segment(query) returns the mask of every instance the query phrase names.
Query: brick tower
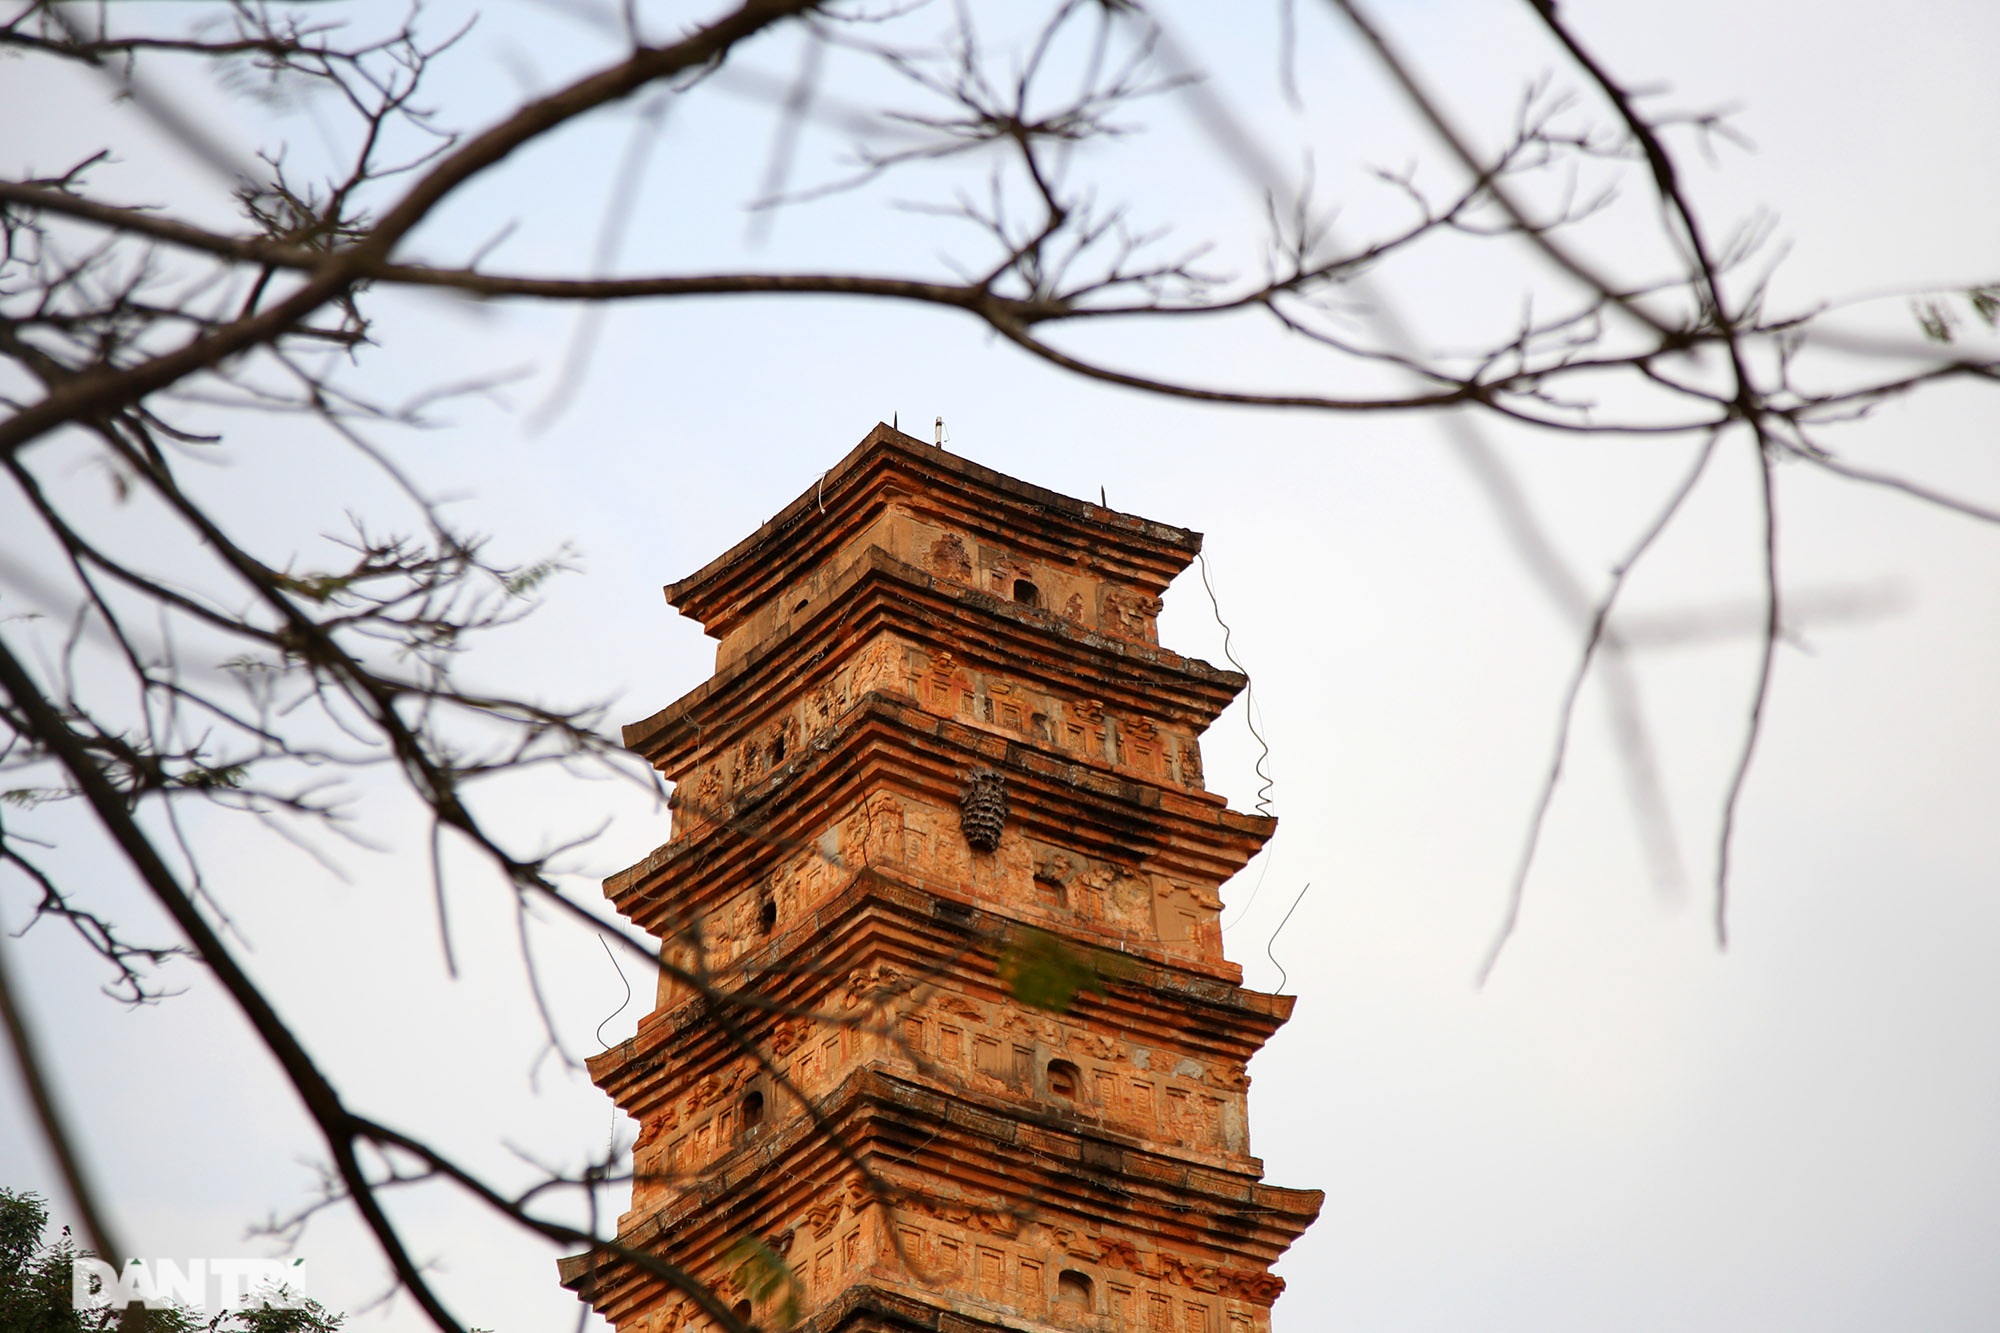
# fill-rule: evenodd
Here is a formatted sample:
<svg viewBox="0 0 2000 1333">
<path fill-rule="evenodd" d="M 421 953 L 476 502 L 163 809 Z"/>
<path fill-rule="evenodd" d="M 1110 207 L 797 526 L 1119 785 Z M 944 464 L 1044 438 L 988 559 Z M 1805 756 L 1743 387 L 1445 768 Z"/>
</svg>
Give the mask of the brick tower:
<svg viewBox="0 0 2000 1333">
<path fill-rule="evenodd" d="M 1157 646 L 1159 595 L 1197 553 L 1200 536 L 1028 486 L 882 426 L 749 539 L 665 592 L 720 643 L 713 678 L 623 734 L 675 787 L 670 841 L 605 886 L 620 912 L 664 942 L 657 1006 L 631 1039 L 591 1061 L 591 1075 L 639 1125 L 633 1197 L 619 1240 L 709 1284 L 741 1322 L 767 1329 L 1262 1333 L 1283 1283 L 1268 1268 L 1314 1218 L 1324 1195 L 1264 1185 L 1247 1137 L 1245 1064 L 1291 1012 L 1291 998 L 1250 992 L 1221 951 L 1217 889 L 1263 845 L 1275 821 L 1234 811 L 1203 787 L 1197 739 L 1245 680 Z M 602 1253 L 565 1260 L 562 1278 L 624 1333 L 685 1333 L 721 1323 L 657 1273 Z M 702 987 L 754 996 L 752 1008 L 704 997 Z"/>
</svg>

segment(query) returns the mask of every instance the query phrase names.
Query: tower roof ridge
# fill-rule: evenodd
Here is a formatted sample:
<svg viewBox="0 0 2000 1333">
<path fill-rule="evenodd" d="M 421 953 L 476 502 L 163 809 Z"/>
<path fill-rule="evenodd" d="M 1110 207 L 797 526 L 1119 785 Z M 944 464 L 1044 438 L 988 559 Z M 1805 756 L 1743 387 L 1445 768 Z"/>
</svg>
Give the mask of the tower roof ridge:
<svg viewBox="0 0 2000 1333">
<path fill-rule="evenodd" d="M 910 498 L 928 505 L 957 506 L 970 518 L 1017 541 L 1106 565 L 1134 584 L 1158 592 L 1191 563 L 1201 547 L 1203 534 L 1087 502 L 1007 475 L 879 422 L 855 448 L 753 533 L 694 572 L 664 587 L 668 603 L 718 638 L 801 571 L 821 561 L 886 501 L 896 472 L 922 485 Z"/>
</svg>

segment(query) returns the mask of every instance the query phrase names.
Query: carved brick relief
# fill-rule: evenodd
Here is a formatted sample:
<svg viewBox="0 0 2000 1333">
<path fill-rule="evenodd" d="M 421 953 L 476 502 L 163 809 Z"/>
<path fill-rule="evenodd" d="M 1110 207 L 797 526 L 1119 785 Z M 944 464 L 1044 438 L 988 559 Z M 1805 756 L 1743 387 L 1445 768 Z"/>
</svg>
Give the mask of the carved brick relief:
<svg viewBox="0 0 2000 1333">
<path fill-rule="evenodd" d="M 948 533 L 941 536 L 931 545 L 924 563 L 928 571 L 934 576 L 959 585 L 970 585 L 973 580 L 972 564 L 962 537 L 955 533 Z"/>
<path fill-rule="evenodd" d="M 1049 1226 L 951 1201 L 910 1199 L 897 1207 L 893 1263 L 912 1281 L 1021 1312 L 1032 1319 L 1048 1318 L 1089 1327 L 1109 1326 L 1122 1333 L 1235 1333 L 1268 1327 L 1266 1308 L 1284 1288 L 1282 1280 L 1260 1271 L 1199 1264 L 1122 1238 L 1095 1237 L 1068 1226 Z M 1066 1307 L 1056 1299 L 1051 1273 L 1058 1269 L 1087 1278 L 1090 1308 Z"/>
<path fill-rule="evenodd" d="M 1197 756 L 1191 780 L 1184 756 L 1196 753 L 1190 730 L 1139 713 L 1111 714 L 1102 700 L 1061 697 L 1013 678 L 966 663 L 947 650 L 925 659 L 913 651 L 900 673 L 900 681 L 926 712 L 971 721 L 1002 733 L 1091 762 L 1113 766 L 1148 781 L 1168 780 L 1199 789 L 1201 782 Z M 869 676 L 872 689 L 898 681 L 898 675 L 886 661 Z"/>
<path fill-rule="evenodd" d="M 1163 606 L 1159 598 L 1115 586 L 1106 586 L 1100 596 L 1100 627 L 1105 634 L 1136 642 L 1157 643 L 1157 618 Z"/>
<path fill-rule="evenodd" d="M 1143 1046 L 1049 1015 L 947 993 L 913 993 L 883 1048 L 927 1073 L 984 1093 L 1069 1108 L 1086 1117 L 1143 1137 L 1157 1137 L 1204 1154 L 1247 1155 L 1245 1094 L 1248 1081 L 1241 1068 Z M 1047 1071 L 1057 1059 L 1069 1064 L 1077 1083 L 1073 1090 L 1059 1096 L 1051 1090 Z"/>
</svg>

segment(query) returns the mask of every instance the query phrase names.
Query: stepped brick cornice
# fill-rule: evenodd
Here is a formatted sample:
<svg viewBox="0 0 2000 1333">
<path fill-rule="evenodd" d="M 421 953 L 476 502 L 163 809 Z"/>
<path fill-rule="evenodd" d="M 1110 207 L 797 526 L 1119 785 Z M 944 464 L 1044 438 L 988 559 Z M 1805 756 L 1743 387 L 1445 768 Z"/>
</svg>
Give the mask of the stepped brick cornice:
<svg viewBox="0 0 2000 1333">
<path fill-rule="evenodd" d="M 788 629 L 731 661 L 707 681 L 654 715 L 623 728 L 623 743 L 674 776 L 699 757 L 701 733 L 722 725 L 753 731 L 762 719 L 738 720 L 728 712 L 766 702 L 774 686 L 808 665 L 828 679 L 879 636 L 892 635 L 928 656 L 940 652 L 1008 671 L 1028 686 L 1071 696 L 1097 698 L 1113 707 L 1158 712 L 1197 731 L 1207 727 L 1245 685 L 1245 677 L 1159 647 L 1089 630 L 1042 608 L 1024 608 L 981 591 L 952 585 L 878 548 L 869 548 L 832 580 L 823 596 Z"/>
<path fill-rule="evenodd" d="M 1043 1297 L 1066 1268 L 1100 1281 L 1109 1296 L 1127 1288 L 1138 1314 L 1164 1293 L 1174 1298 L 1174 1327 L 1181 1327 L 1184 1304 L 1195 1304 L 1218 1329 L 1234 1307 L 1269 1306 L 1284 1286 L 1267 1268 L 1316 1215 L 1324 1194 L 1265 1185 L 1247 1173 L 1210 1169 L 1108 1139 L 1085 1129 L 1023 1118 L 997 1099 L 915 1082 L 872 1067 L 854 1072 L 815 1106 L 819 1123 L 798 1119 L 715 1165 L 696 1187 L 620 1230 L 623 1243 L 702 1257 L 687 1265 L 723 1291 L 730 1288 L 722 1257 L 742 1233 L 774 1236 L 803 1285 L 809 1309 L 857 1281 L 899 1290 L 1000 1327 L 1046 1324 L 1022 1309 L 1039 1273 Z M 658 1279 L 629 1264 L 586 1255 L 564 1261 L 561 1274 L 612 1320 L 677 1299 Z M 986 1254 L 996 1261 L 990 1284 L 978 1261 Z"/>
<path fill-rule="evenodd" d="M 744 1048 L 766 1052 L 793 1083 L 825 1085 L 844 1065 L 794 1055 L 813 1023 L 797 1014 L 834 1014 L 846 1019 L 848 1052 L 870 1045 L 881 1058 L 913 1071 L 974 1062 L 975 1033 L 952 1051 L 936 1038 L 938 1025 L 995 1022 L 1001 1030 L 1080 1053 L 1081 1095 L 1056 1108 L 1067 1119 L 1114 1126 L 1128 1119 L 1129 1097 L 1094 1095 L 1095 1074 L 1109 1070 L 1128 1080 L 1148 1071 L 1193 1095 L 1239 1101 L 1249 1082 L 1239 1071 L 1291 1014 L 1292 998 L 1251 992 L 1160 950 L 1124 940 L 1095 945 L 1116 957 L 1102 959 L 1103 991 L 1079 993 L 1068 1013 L 1021 1020 L 1006 1012 L 1010 991 L 999 973 L 999 959 L 1024 923 L 868 870 L 840 895 L 765 945 L 719 968 L 712 984 L 723 991 L 745 988 L 757 1010 L 738 1014 L 734 1032 L 712 1022 L 712 1001 L 696 994 L 645 1018 L 634 1037 L 588 1060 L 591 1076 L 630 1114 L 645 1124 L 713 1076 L 734 1089 L 757 1077 L 758 1063 Z M 705 1105 L 721 1094 L 717 1083 L 695 1097 Z"/>
<path fill-rule="evenodd" d="M 837 571 L 839 555 L 900 500 L 918 514 L 972 537 L 999 540 L 1030 558 L 1062 565 L 1091 564 L 1117 583 L 1154 598 L 1199 553 L 1201 534 L 1091 504 L 1005 476 L 879 424 L 855 449 L 758 530 L 700 570 L 666 587 L 669 602 L 725 644 L 747 629 L 769 631 L 758 615 L 791 605 L 781 594 Z M 1104 612 L 1093 605 L 1092 620 Z"/>
<path fill-rule="evenodd" d="M 668 934 L 695 917 L 726 915 L 728 901 L 778 876 L 782 882 L 768 890 L 780 922 L 827 892 L 855 865 L 904 866 L 906 877 L 948 894 L 965 892 L 959 872 L 974 860 L 950 844 L 964 772 L 982 765 L 1004 773 L 1020 797 L 1015 825 L 1021 835 L 999 860 L 1026 864 L 1066 856 L 1076 864 L 1073 878 L 1113 859 L 1136 876 L 1181 884 L 1200 906 L 1188 908 L 1205 931 L 1221 904 L 1191 886 L 1219 883 L 1243 867 L 1273 831 L 1275 820 L 1231 810 L 1219 797 L 1132 781 L 884 697 L 865 695 L 810 753 L 721 804 L 700 807 L 682 836 L 606 882 L 606 891 L 620 912 L 656 934 Z M 1107 910 L 1076 921 L 1080 928 L 1121 921 Z"/>
</svg>

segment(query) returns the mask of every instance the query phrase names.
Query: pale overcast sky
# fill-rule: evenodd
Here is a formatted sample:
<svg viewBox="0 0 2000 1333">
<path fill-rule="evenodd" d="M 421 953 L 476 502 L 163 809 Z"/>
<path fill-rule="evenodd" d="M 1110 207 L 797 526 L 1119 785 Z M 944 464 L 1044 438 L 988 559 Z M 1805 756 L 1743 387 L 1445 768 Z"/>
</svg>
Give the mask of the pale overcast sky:
<svg viewBox="0 0 2000 1333">
<path fill-rule="evenodd" d="M 574 545 L 581 570 L 550 585 L 548 606 L 470 667 L 475 678 L 572 698 L 613 698 L 613 723 L 644 717 L 706 678 L 713 648 L 659 594 L 801 493 L 878 420 L 948 421 L 955 452 L 1028 481 L 1203 532 L 1219 600 L 1255 686 L 1281 828 L 1266 856 L 1225 889 L 1228 951 L 1260 989 L 1286 975 L 1298 1016 L 1253 1066 L 1252 1138 L 1274 1183 L 1327 1190 L 1323 1216 L 1284 1261 L 1280 1330 L 1962 1330 L 2000 1328 L 2000 711 L 2000 531 L 1794 466 L 1779 472 L 1781 568 L 1803 604 L 1862 612 L 1807 621 L 1779 658 L 1767 732 L 1744 798 L 1728 952 L 1708 928 L 1715 827 L 1755 679 L 1755 639 L 1737 631 L 1648 653 L 1637 670 L 1685 873 L 1676 889 L 1649 871 L 1593 686 L 1515 937 L 1483 992 L 1472 981 L 1499 919 L 1579 639 L 1509 550 L 1490 506 L 1430 422 L 1197 408 L 1067 379 L 941 313 L 837 302 L 705 301 L 616 311 L 567 410 L 540 433 L 523 424 L 561 372 L 569 315 L 381 295 L 376 376 L 391 391 L 519 364 L 533 372 L 500 406 L 462 406 L 452 428 L 396 444 L 410 470 L 516 558 Z M 1781 306 L 1997 279 L 2000 10 L 1981 3 L 1564 4 L 1562 11 L 1620 77 L 1688 108 L 1729 107 L 1752 148 L 1686 155 L 1692 193 L 1718 236 L 1768 209 Z M 444 982 L 417 831 L 386 812 L 369 830 L 398 855 L 348 853 L 345 885 L 265 836 L 233 843 L 217 878 L 258 973 L 363 1110 L 458 1143 L 474 1164 L 509 1171 L 509 1146 L 568 1162 L 623 1125 L 589 1084 L 537 1056 L 510 910 L 468 877 L 453 903 L 465 979 Z M 229 1009 L 187 968 L 188 994 L 141 1014 L 115 1010 L 69 942 L 42 928 L 9 943 L 121 1221 L 141 1254 L 241 1254 L 245 1226 L 310 1198 L 315 1140 Z M 860 201 L 779 215 L 766 250 L 747 252 L 740 204 L 758 188 L 770 114 L 669 115 L 627 245 L 633 271 L 756 262 L 909 270 L 946 249 L 933 221 Z M 1278 88 L 1274 5 L 1177 19 L 1225 93 L 1285 145 L 1311 145 L 1326 189 L 1356 192 L 1339 225 L 1357 236 L 1378 216 L 1361 167 L 1437 158 L 1347 40 L 1306 5 L 1296 113 Z M 522 155 L 416 239 L 443 255 L 519 219 L 498 257 L 519 270 L 580 270 L 630 122 L 617 118 Z M 1496 436 L 1565 561 L 1594 589 L 1685 464 L 1691 444 Z M 1633 612 L 1737 624 L 1758 593 L 1752 459 L 1738 441 L 1630 591 Z M 401 1214 L 467 1323 L 511 1333 L 570 1326 L 552 1252 L 444 1198 L 413 1193 Z M 1555 62 L 1531 37 L 1528 8 L 1441 1 L 1378 6 L 1472 123 Z M 275 422 L 232 438 L 210 491 L 258 507 L 272 551 L 305 546 L 372 484 L 313 436 Z M 2000 505 L 1990 400 L 1958 388 L 1881 412 L 1837 440 L 1857 459 Z M 586 30 L 537 7 L 502 6 L 441 69 L 440 92 L 463 124 L 612 53 Z M 1255 219 L 1261 202 L 1163 100 L 1102 170 L 1190 238 Z M 47 171 L 133 129 L 87 79 L 0 64 L 0 157 Z M 616 816 L 578 865 L 580 892 L 664 840 L 666 818 L 614 784 L 573 784 L 511 798 L 549 838 Z M 1521 277 L 1461 261 L 1384 277 L 1384 299 L 1433 341 L 1516 301 Z M 624 992 L 595 938 L 551 927 L 533 937 L 570 1040 L 584 1052 Z M 1311 373 L 1301 354 L 1249 331 L 1222 343 L 1100 335 L 1097 351 L 1222 380 Z M 330 1215 L 304 1237 L 315 1295 L 356 1310 L 381 1290 L 382 1271 L 349 1221 Z M 61 1194 L 15 1087 L 0 1080 L 0 1183 Z M 1219 662 L 1221 631 L 1194 574 L 1169 592 L 1162 642 Z M 105 178 L 134 197 L 186 197 L 190 166 L 157 137 Z M 1209 780 L 1247 808 L 1255 753 L 1239 702 L 1209 736 Z M 193 103 L 244 149 L 263 145 L 261 114 L 202 86 Z M 353 1317 L 351 1333 L 423 1328 L 407 1301 Z M 1859 312 L 1855 327 L 1913 332 L 1902 300 Z M 783 75 L 796 53 L 774 45 L 745 59 Z M 17 927 L 29 899 L 6 882 L 0 916 Z M 637 1004 L 603 1030 L 629 1035 Z"/>
</svg>

